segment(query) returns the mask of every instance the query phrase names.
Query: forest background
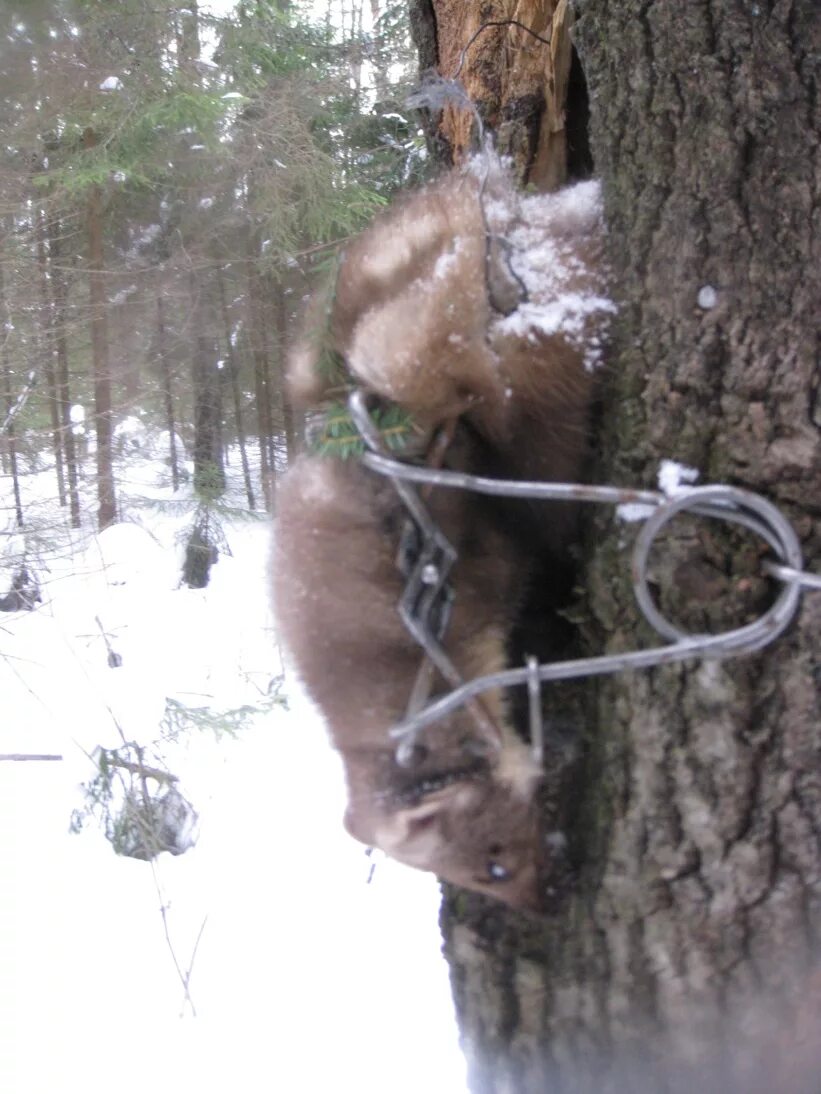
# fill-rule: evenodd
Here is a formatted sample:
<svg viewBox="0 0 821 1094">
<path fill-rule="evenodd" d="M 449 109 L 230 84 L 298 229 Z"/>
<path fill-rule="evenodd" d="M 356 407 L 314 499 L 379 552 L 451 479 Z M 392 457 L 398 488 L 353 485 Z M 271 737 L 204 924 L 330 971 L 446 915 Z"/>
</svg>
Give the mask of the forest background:
<svg viewBox="0 0 821 1094">
<path fill-rule="evenodd" d="M 4 571 L 36 570 L 35 538 L 46 529 L 26 499 L 26 473 L 52 463 L 56 495 L 73 529 L 95 518 L 100 529 L 116 521 L 120 508 L 112 461 L 126 446 L 147 443 L 131 436 L 138 423 L 166 448 L 171 486 L 181 483 L 185 453 L 195 461 L 194 490 L 200 502 L 213 503 L 223 493 L 228 462 L 242 475 L 243 504 L 250 510 L 271 509 L 275 472 L 284 466 L 298 432 L 281 382 L 283 347 L 311 278 L 333 261 L 338 248 L 396 189 L 424 175 L 425 153 L 421 131 L 402 105 L 416 62 L 408 35 L 406 5 L 396 2 L 297 4 L 276 0 L 240 3 L 223 15 L 170 3 L 35 0 L 9 12 L 0 68 L 0 85 L 7 110 L 0 171 L 2 357 L 2 469 L 14 482 L 13 522 L 27 534 L 3 555 Z M 207 551 L 201 567 L 190 556 L 186 578 L 195 585 L 207 582 Z"/>
</svg>

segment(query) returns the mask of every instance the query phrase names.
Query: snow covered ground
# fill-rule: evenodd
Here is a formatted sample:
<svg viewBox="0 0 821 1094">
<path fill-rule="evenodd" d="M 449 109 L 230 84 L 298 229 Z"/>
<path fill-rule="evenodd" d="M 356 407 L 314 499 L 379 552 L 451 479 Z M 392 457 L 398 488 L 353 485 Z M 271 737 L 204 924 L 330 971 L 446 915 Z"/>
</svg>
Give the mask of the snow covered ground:
<svg viewBox="0 0 821 1094">
<path fill-rule="evenodd" d="M 180 531 L 191 518 L 183 506 L 162 507 L 171 495 L 132 452 L 121 491 L 126 521 L 97 537 L 61 532 L 50 549 L 42 532 L 36 560 L 45 600 L 34 612 L 0 615 L 0 753 L 60 753 L 63 762 L 0 762 L 0 1090 L 14 1094 L 170 1091 L 405 1092 L 460 1093 L 466 1084 L 437 926 L 438 892 L 434 879 L 380 859 L 369 885 L 370 861 L 341 828 L 344 797 L 341 769 L 315 713 L 286 674 L 287 710 L 266 702 L 267 688 L 281 668 L 269 613 L 264 572 L 270 536 L 267 522 L 235 521 L 224 527 L 232 555 L 221 557 L 206 590 L 179 589 Z M 126 739 L 154 740 L 168 699 L 218 712 L 249 705 L 260 707 L 234 739 L 201 733 L 165 749 L 169 764 L 200 815 L 197 847 L 181 857 L 161 856 L 156 866 L 116 856 L 95 826 L 70 836 L 69 816 L 83 802 L 79 785 L 95 773 L 88 756 L 96 746 L 115 747 Z M 45 471 L 25 480 L 26 497 L 52 513 L 53 475 Z M 176 960 L 186 969 L 201 931 L 190 984 L 192 1016 L 163 930 L 162 902 Z M 0 478 L 0 513 L 10 504 L 10 485 Z M 111 669 L 103 632 L 123 663 Z"/>
</svg>

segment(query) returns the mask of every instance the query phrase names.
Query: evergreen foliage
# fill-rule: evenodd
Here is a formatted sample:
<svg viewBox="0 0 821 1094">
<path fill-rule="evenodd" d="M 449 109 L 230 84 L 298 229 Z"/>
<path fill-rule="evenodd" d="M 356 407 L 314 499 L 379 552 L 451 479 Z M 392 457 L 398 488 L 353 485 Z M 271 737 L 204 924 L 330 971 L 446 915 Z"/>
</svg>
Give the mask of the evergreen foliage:
<svg viewBox="0 0 821 1094">
<path fill-rule="evenodd" d="M 227 710 L 216 710 L 203 706 L 191 706 L 172 697 L 166 697 L 166 708 L 160 726 L 160 736 L 146 746 L 130 740 L 117 748 L 98 748 L 95 755 L 97 773 L 83 788 L 84 803 L 72 812 L 69 830 L 78 834 L 91 821 L 99 825 L 116 854 L 150 861 L 165 850 L 175 855 L 183 853 L 196 841 L 197 812 L 180 790 L 178 778 L 169 770 L 166 754 L 166 745 L 181 742 L 190 732 L 209 733 L 218 739 L 226 735 L 234 738 L 256 718 L 277 706 L 286 706 L 286 700 L 280 693 L 282 677 L 273 677 L 267 693 L 258 702 Z"/>
<path fill-rule="evenodd" d="M 165 851 L 176 855 L 187 851 L 196 840 L 197 813 L 179 790 L 177 777 L 168 771 L 160 758 L 146 759 L 147 748 L 129 741 L 117 749 L 98 748 L 96 755 L 98 773 L 84 788 L 85 804 L 73 812 L 69 829 L 78 834 L 91 818 L 99 824 L 116 854 L 149 862 Z"/>
<path fill-rule="evenodd" d="M 34 367 L 38 384 L 16 422 L 17 447 L 39 460 L 43 451 L 62 452 L 70 405 L 86 407 L 85 431 L 77 429 L 79 471 L 93 481 L 86 438 L 93 426 L 86 224 L 90 195 L 97 194 L 102 222 L 108 349 L 114 396 L 114 421 L 137 409 L 159 427 L 165 420 L 164 391 L 170 381 L 175 414 L 184 442 L 193 449 L 191 389 L 187 378 L 195 325 L 207 328 L 210 343 L 223 355 L 231 338 L 241 403 L 252 436 L 264 401 L 271 414 L 269 448 L 274 456 L 287 407 L 280 386 L 282 341 L 312 278 L 344 240 L 363 226 L 396 188 L 424 171 L 424 152 L 419 131 L 402 105 L 414 62 L 403 4 L 395 0 L 346 8 L 345 20 L 333 2 L 322 19 L 304 5 L 255 0 L 217 17 L 169 0 L 126 0 L 114 6 L 101 0 L 19 0 L 10 6 L 0 85 L 7 105 L 0 148 L 0 235 L 3 241 L 3 312 L 7 314 L 3 359 L 12 403 Z M 45 362 L 63 353 L 67 385 L 62 395 L 43 378 Z M 216 271 L 225 277 L 226 315 L 212 306 Z M 223 443 L 236 434 L 237 422 L 223 414 Z M 206 323 L 192 311 L 200 295 L 208 297 Z M 278 295 L 284 295 L 284 324 L 273 319 Z M 252 300 L 247 275 L 258 276 L 258 300 Z M 3 470 L 9 472 L 8 443 L 0 440 Z M 157 297 L 166 305 L 161 330 L 157 322 Z M 0 404 L 7 402 L 0 376 Z"/>
<path fill-rule="evenodd" d="M 344 460 L 359 456 L 365 452 L 365 445 L 345 403 L 333 403 L 309 434 L 311 449 L 322 456 L 330 456 Z M 383 408 L 377 408 L 371 416 L 378 429 L 383 442 L 391 451 L 402 452 L 419 432 L 410 414 L 398 405 L 393 404 Z"/>
</svg>

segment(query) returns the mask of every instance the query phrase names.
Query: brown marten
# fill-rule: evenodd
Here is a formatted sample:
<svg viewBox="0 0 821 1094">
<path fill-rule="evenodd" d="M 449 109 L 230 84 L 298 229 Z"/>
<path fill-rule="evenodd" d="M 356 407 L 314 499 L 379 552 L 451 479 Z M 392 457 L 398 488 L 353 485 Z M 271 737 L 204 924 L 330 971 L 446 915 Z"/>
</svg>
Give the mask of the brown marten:
<svg viewBox="0 0 821 1094">
<path fill-rule="evenodd" d="M 496 157 L 484 154 L 402 201 L 346 247 L 333 287 L 313 301 L 304 336 L 291 354 L 288 382 L 297 405 L 315 407 L 342 376 L 409 410 L 424 428 L 459 414 L 486 443 L 477 472 L 517 479 L 574 481 L 586 449 L 591 391 L 608 321 L 615 308 L 607 296 L 600 194 L 597 182 L 585 182 L 551 195 L 523 195 L 515 190 Z M 573 515 L 560 507 L 539 507 L 535 530 L 550 549 L 566 541 Z M 340 362 L 341 369 L 328 369 L 328 360 Z"/>
<path fill-rule="evenodd" d="M 514 191 L 497 161 L 486 154 L 405 200 L 348 246 L 332 291 L 313 300 L 305 334 L 291 355 L 288 379 L 293 397 L 304 409 L 315 410 L 355 384 L 410 413 L 423 437 L 447 420 L 459 422 L 446 466 L 499 477 L 575 481 L 584 458 L 593 367 L 598 363 L 606 322 L 613 308 L 604 290 L 601 213 L 596 183 L 585 183 L 554 195 L 524 196 Z M 397 764 L 388 730 L 405 712 L 423 655 L 396 612 L 404 583 L 395 562 L 405 512 L 391 483 L 353 461 L 306 455 L 285 475 L 278 496 L 274 581 L 278 627 L 311 696 L 322 710 L 347 771 L 350 801 L 345 823 L 354 836 L 413 866 L 520 907 L 536 907 L 541 859 L 535 801 L 539 778 L 527 748 L 513 730 L 503 694 L 486 692 L 481 701 L 499 732 L 500 747 L 479 756 L 465 745 L 476 735 L 474 714 L 464 707 L 425 731 L 425 757 L 409 771 Z M 435 487 L 426 504 L 460 554 L 452 573 L 455 604 L 443 644 L 465 680 L 501 669 L 529 576 L 547 556 L 559 558 L 573 535 L 573 513 L 567 506 L 491 501 L 459 491 Z"/>
<path fill-rule="evenodd" d="M 471 712 L 462 708 L 424 733 L 423 758 L 407 769 L 398 764 L 388 730 L 403 717 L 424 655 L 396 611 L 405 581 L 396 566 L 397 545 L 405 511 L 391 483 L 353 462 L 305 455 L 286 474 L 278 494 L 274 563 L 274 602 L 279 634 L 294 660 L 308 692 L 327 719 L 331 737 L 344 762 L 350 795 L 345 825 L 355 837 L 412 866 L 429 870 L 460 886 L 480 890 L 514 905 L 537 906 L 536 875 L 539 857 L 534 792 L 539 776 L 526 745 L 509 726 L 503 695 L 498 690 L 482 696 L 483 709 L 500 732 L 500 747 L 482 755 L 468 746 L 478 738 Z M 451 574 L 455 597 L 444 646 L 465 680 L 503 668 L 505 639 L 518 598 L 524 561 L 504 533 L 486 522 L 470 495 L 436 491 L 428 502 L 431 514 L 460 553 Z"/>
</svg>

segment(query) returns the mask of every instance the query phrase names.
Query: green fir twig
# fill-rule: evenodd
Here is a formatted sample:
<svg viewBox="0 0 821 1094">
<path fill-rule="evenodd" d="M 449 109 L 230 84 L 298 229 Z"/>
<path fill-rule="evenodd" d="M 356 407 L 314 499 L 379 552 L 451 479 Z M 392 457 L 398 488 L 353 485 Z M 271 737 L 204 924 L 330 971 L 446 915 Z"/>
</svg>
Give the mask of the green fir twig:
<svg viewBox="0 0 821 1094">
<path fill-rule="evenodd" d="M 365 445 L 345 403 L 332 403 L 312 433 L 310 441 L 312 451 L 319 455 L 333 457 L 344 460 L 361 456 L 365 450 Z M 377 409 L 373 414 L 373 419 L 385 444 L 391 451 L 400 452 L 405 450 L 414 436 L 419 436 L 419 430 L 411 415 L 400 406 L 392 405 L 383 409 Z"/>
</svg>

